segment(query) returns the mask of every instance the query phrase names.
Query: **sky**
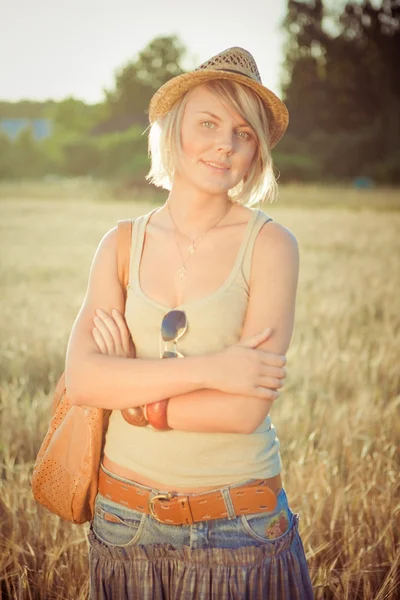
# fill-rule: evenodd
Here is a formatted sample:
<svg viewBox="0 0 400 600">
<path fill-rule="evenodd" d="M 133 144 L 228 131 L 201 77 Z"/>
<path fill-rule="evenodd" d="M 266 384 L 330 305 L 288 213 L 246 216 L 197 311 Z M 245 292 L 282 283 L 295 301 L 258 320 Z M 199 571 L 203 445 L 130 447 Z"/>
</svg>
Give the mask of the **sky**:
<svg viewBox="0 0 400 600">
<path fill-rule="evenodd" d="M 257 63 L 263 83 L 276 93 L 280 94 L 280 76 L 285 35 L 280 26 L 286 12 L 287 0 L 66 0 L 0 0 L 0 100 L 59 100 L 71 96 L 92 103 L 104 100 L 104 89 L 113 89 L 115 72 L 131 60 L 156 36 L 176 34 L 188 49 L 188 58 L 183 67 L 189 70 L 229 47 L 240 46 L 251 52 Z"/>
</svg>

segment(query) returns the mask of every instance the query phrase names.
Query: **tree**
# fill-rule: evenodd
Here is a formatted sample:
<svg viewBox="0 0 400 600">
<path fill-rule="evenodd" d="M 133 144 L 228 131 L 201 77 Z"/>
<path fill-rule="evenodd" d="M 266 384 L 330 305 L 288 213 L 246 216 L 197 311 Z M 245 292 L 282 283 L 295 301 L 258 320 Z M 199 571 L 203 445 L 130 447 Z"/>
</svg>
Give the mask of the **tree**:
<svg viewBox="0 0 400 600">
<path fill-rule="evenodd" d="M 14 173 L 15 166 L 14 155 L 14 149 L 13 144 L 6 134 L 0 130 L 0 180 L 9 178 L 13 177 Z"/>
<path fill-rule="evenodd" d="M 45 167 L 45 160 L 40 143 L 35 142 L 32 132 L 30 128 L 26 128 L 21 131 L 13 144 L 13 148 L 12 152 L 14 167 L 12 175 L 18 177 L 36 177 L 42 175 Z"/>
<path fill-rule="evenodd" d="M 183 45 L 176 36 L 156 37 L 139 54 L 137 59 L 128 63 L 117 72 L 114 91 L 106 91 L 106 101 L 108 108 L 108 117 L 117 116 L 143 115 L 147 113 L 149 101 L 157 88 L 174 76 L 183 72 L 180 65 L 186 51 Z"/>
<path fill-rule="evenodd" d="M 186 52 L 186 49 L 176 36 L 169 36 L 165 37 L 157 37 L 146 47 L 140 52 L 136 64 L 138 80 L 151 87 L 152 91 L 156 90 L 170 79 L 182 73 L 183 71 L 180 64 Z"/>
<path fill-rule="evenodd" d="M 21 100 L 17 102 L 13 102 L 4 100 L 0 100 L 0 118 L 27 118 L 31 119 L 44 117 L 47 110 L 52 108 L 57 103 L 51 99 L 44 102 L 29 100 Z"/>
<path fill-rule="evenodd" d="M 69 97 L 50 106 L 46 111 L 46 117 L 52 119 L 54 128 L 56 134 L 71 133 L 76 133 L 83 134 L 87 132 L 100 120 L 104 117 L 106 112 L 104 105 L 100 104 L 94 105 L 88 105 L 83 102 L 72 97 Z"/>
<path fill-rule="evenodd" d="M 294 138 L 305 141 L 310 151 L 324 154 L 325 165 L 334 175 L 336 166 L 340 164 L 340 176 L 346 175 L 346 167 L 343 163 L 343 154 L 349 153 L 347 175 L 353 175 L 377 161 L 391 158 L 397 147 L 400 130 L 400 84 L 398 74 L 400 54 L 400 0 L 384 0 L 379 7 L 373 6 L 369 0 L 361 3 L 353 1 L 341 7 L 342 13 L 329 14 L 321 0 L 289 0 L 285 24 L 288 34 L 286 49 L 286 79 L 284 85 L 285 99 L 291 116 L 289 130 Z"/>
</svg>

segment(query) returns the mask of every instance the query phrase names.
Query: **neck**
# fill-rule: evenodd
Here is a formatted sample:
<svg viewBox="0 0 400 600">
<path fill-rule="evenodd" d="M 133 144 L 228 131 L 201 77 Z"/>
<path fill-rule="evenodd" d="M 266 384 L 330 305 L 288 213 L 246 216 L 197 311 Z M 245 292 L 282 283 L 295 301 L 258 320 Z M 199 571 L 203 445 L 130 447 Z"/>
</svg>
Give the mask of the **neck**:
<svg viewBox="0 0 400 600">
<path fill-rule="evenodd" d="M 232 201 L 226 193 L 220 194 L 209 194 L 198 189 L 182 185 L 174 179 L 167 201 L 174 220 L 181 231 L 194 238 L 210 227 L 220 219 L 228 210 L 232 206 Z M 162 208 L 167 212 L 167 205 Z"/>
</svg>

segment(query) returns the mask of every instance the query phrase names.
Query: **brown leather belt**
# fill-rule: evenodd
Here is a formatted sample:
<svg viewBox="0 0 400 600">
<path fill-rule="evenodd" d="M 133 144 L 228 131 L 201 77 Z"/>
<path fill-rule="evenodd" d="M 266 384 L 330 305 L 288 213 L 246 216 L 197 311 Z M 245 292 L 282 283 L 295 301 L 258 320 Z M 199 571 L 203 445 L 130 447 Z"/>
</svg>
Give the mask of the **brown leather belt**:
<svg viewBox="0 0 400 600">
<path fill-rule="evenodd" d="M 158 521 L 166 524 L 187 525 L 211 519 L 228 518 L 228 511 L 221 489 L 203 493 L 177 496 L 173 492 L 155 495 L 151 499 L 151 492 L 132 483 L 125 483 L 111 476 L 100 468 L 98 489 L 99 493 L 112 501 L 137 511 L 144 512 L 152 516 Z M 274 484 L 280 482 L 280 475 L 266 480 L 257 480 L 252 483 L 227 489 L 236 515 L 266 512 L 272 511 L 276 506 L 279 486 Z"/>
</svg>

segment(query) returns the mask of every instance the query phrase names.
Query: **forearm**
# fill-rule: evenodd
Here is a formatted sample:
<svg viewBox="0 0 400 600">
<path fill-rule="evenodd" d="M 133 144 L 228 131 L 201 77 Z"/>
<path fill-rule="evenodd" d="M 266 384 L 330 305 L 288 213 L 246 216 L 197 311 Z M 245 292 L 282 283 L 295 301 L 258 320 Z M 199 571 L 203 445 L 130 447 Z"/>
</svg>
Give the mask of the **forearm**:
<svg viewBox="0 0 400 600">
<path fill-rule="evenodd" d="M 80 360 L 68 360 L 67 354 L 66 381 L 69 398 L 73 404 L 111 409 L 122 409 L 142 405 L 173 396 L 177 396 L 210 387 L 210 383 L 207 378 L 208 368 L 207 356 L 186 357 L 185 360 L 139 359 L 124 358 L 93 353 Z"/>
<path fill-rule="evenodd" d="M 195 432 L 247 433 L 254 431 L 266 417 L 272 405 L 273 401 L 252 397 L 231 394 L 211 389 L 202 389 L 170 398 L 168 405 L 168 424 L 173 429 Z"/>
</svg>

